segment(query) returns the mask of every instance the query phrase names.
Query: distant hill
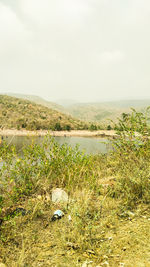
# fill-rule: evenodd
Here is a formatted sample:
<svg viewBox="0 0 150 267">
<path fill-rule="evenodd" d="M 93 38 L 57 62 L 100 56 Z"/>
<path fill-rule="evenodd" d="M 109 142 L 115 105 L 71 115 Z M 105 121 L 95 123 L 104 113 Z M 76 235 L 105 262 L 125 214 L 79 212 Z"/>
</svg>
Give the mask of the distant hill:
<svg viewBox="0 0 150 267">
<path fill-rule="evenodd" d="M 36 103 L 47 107 L 58 111 L 65 112 L 65 108 L 64 110 L 63 106 L 60 105 L 50 101 L 48 101 L 38 96 L 34 95 L 17 94 L 13 93 L 15 94 L 11 93 L 7 93 L 6 95 L 14 97 L 23 99 L 31 101 Z"/>
<path fill-rule="evenodd" d="M 59 99 L 61 100 L 57 100 L 56 103 L 64 107 L 65 108 L 72 105 L 74 105 L 80 103 L 72 99 Z"/>
<path fill-rule="evenodd" d="M 143 111 L 143 109 L 149 106 L 150 106 L 150 99 L 148 100 L 130 100 L 114 101 L 110 102 L 94 103 L 83 103 L 72 105 L 66 107 L 67 112 L 73 116 L 73 117 L 78 118 L 85 121 L 89 121 L 93 122 L 104 123 L 108 124 L 108 121 L 111 120 L 116 121 L 118 117 L 120 117 L 122 113 L 127 113 L 131 112 L 131 108 L 134 108 L 139 111 Z"/>
<path fill-rule="evenodd" d="M 83 129 L 85 127 L 84 126 L 83 122 L 79 121 L 78 119 L 74 119 L 69 115 L 64 114 L 60 112 L 41 105 L 35 103 L 30 101 L 17 98 L 6 95 L 0 95 L 0 128 L 14 129 L 18 129 L 37 130 L 44 129 L 49 130 L 47 129 L 58 130 Z"/>
</svg>

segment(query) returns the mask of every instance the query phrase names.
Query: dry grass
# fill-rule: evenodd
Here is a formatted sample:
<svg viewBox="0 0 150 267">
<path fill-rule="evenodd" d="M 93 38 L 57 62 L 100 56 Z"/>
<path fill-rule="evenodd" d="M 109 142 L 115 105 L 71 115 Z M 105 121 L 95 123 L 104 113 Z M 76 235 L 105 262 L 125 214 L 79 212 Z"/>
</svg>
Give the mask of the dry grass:
<svg viewBox="0 0 150 267">
<path fill-rule="evenodd" d="M 94 196 L 93 193 L 85 190 L 76 191 L 71 197 L 72 199 L 68 206 L 61 204 L 54 204 L 43 196 L 40 200 L 36 195 L 29 199 L 24 200 L 20 205 L 33 212 L 25 216 L 19 216 L 11 219 L 3 223 L 2 227 L 3 229 L 2 240 L 0 244 L 1 254 L 1 261 L 6 263 L 7 266 L 34 266 L 81 266 L 86 261 L 92 261 L 90 266 L 105 266 L 104 263 L 108 262 L 109 266 L 121 266 L 121 263 L 129 267 L 142 267 L 146 267 L 150 266 L 150 233 L 149 228 L 150 222 L 147 207 L 141 206 L 132 217 L 119 215 L 119 203 L 112 199 L 106 196 Z M 54 211 L 60 207 L 66 215 L 60 220 L 51 223 L 51 217 Z M 68 221 L 68 215 L 71 215 L 72 221 Z M 100 208 L 103 202 L 102 209 Z"/>
</svg>

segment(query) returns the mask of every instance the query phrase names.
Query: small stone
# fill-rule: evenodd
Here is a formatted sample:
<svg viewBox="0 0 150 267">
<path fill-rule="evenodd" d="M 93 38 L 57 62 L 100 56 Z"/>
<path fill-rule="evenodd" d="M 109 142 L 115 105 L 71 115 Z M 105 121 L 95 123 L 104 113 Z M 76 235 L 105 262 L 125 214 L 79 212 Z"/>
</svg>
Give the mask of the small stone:
<svg viewBox="0 0 150 267">
<path fill-rule="evenodd" d="M 125 250 L 128 248 L 124 247 L 122 249 L 123 251 L 127 251 Z"/>
<path fill-rule="evenodd" d="M 120 262 L 119 265 L 119 267 L 124 267 L 126 265 L 124 263 Z"/>
<path fill-rule="evenodd" d="M 53 189 L 52 192 L 52 202 L 56 202 L 54 203 L 61 202 L 68 202 L 68 195 L 65 191 L 60 188 L 55 188 L 57 189 Z"/>
<path fill-rule="evenodd" d="M 71 215 L 68 215 L 68 220 L 71 221 L 72 221 Z"/>
</svg>

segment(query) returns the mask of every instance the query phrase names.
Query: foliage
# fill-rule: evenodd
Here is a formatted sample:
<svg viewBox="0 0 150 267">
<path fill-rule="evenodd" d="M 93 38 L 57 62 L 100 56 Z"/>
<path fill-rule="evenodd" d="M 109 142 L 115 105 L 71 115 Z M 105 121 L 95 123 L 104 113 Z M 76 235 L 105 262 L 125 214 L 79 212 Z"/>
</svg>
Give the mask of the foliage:
<svg viewBox="0 0 150 267">
<path fill-rule="evenodd" d="M 92 131 L 97 130 L 97 126 L 95 124 L 91 124 L 89 129 Z"/>
<path fill-rule="evenodd" d="M 2 184 L 1 192 L 3 200 L 3 205 L 11 206 L 14 202 L 18 201 L 21 197 L 26 196 L 35 192 L 36 191 L 41 190 L 41 186 L 46 183 L 52 186 L 61 186 L 69 188 L 72 190 L 72 187 L 77 187 L 89 183 L 89 179 L 96 179 L 93 175 L 94 169 L 92 170 L 93 163 L 90 156 L 87 156 L 80 152 L 78 148 L 73 149 L 65 144 L 61 146 L 56 142 L 52 139 L 47 137 L 41 146 L 34 143 L 24 148 L 21 157 L 16 153 L 15 147 L 9 147 L 4 143 L 0 151 L 0 155 L 3 162 L 3 165 L 0 172 L 0 180 Z"/>
<path fill-rule="evenodd" d="M 117 184 L 113 192 L 113 194 L 117 196 L 121 196 L 125 204 L 129 207 L 133 207 L 137 202 L 142 201 L 149 204 L 150 200 L 150 138 L 149 111 L 148 107 L 144 113 L 137 112 L 133 108 L 131 114 L 127 114 L 123 113 L 121 119 L 119 119 L 119 124 L 114 126 L 117 130 L 118 138 L 114 143 L 114 147 L 115 151 L 112 155 L 112 159 L 114 163 L 115 168 L 114 169 L 118 177 Z"/>
</svg>

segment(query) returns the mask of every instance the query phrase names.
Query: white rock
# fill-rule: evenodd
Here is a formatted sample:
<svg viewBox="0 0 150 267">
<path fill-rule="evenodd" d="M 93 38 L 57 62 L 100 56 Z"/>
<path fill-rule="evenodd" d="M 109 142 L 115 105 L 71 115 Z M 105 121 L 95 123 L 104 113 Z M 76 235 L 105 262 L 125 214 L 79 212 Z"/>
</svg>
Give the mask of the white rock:
<svg viewBox="0 0 150 267">
<path fill-rule="evenodd" d="M 0 263 L 0 267 L 6 267 L 6 265 L 2 263 Z"/>
<path fill-rule="evenodd" d="M 68 215 L 68 220 L 71 221 L 72 221 L 71 215 Z"/>
<path fill-rule="evenodd" d="M 57 189 L 53 189 L 52 192 L 52 202 L 68 202 L 68 195 L 65 191 L 60 188 L 55 188 Z"/>
</svg>

